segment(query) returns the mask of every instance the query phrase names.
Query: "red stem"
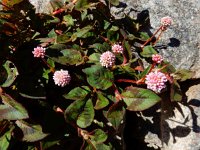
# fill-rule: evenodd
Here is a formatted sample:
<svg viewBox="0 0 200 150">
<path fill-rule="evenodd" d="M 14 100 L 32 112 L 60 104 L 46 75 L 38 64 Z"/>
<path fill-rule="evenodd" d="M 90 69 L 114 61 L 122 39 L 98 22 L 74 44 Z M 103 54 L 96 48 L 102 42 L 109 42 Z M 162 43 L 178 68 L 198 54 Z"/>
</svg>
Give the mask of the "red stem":
<svg viewBox="0 0 200 150">
<path fill-rule="evenodd" d="M 162 26 L 160 26 L 152 36 L 152 37 L 147 40 L 141 47 L 143 49 L 145 45 L 153 39 L 153 36 L 154 38 L 156 34 L 161 30 Z"/>
<path fill-rule="evenodd" d="M 162 29 L 156 40 L 153 44 L 154 45 L 158 42 L 163 32 L 163 31 Z"/>
<path fill-rule="evenodd" d="M 1 5 L 10 10 L 13 10 L 13 8 L 11 8 L 1 2 L 0 1 L 0 5 Z"/>
<path fill-rule="evenodd" d="M 55 68 L 51 67 L 43 57 L 42 60 L 48 67 L 49 67 L 51 72 L 54 73 L 55 72 Z"/>
<path fill-rule="evenodd" d="M 136 84 L 137 82 L 138 81 L 127 79 L 118 79 L 117 82 L 121 82 L 132 83 Z"/>
</svg>

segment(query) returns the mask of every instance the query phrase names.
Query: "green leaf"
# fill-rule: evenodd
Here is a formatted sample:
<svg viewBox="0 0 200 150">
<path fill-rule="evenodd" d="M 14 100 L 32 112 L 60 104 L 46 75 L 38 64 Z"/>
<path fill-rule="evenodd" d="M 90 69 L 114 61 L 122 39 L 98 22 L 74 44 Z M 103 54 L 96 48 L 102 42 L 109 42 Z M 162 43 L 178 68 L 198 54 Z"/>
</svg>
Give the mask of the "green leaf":
<svg viewBox="0 0 200 150">
<path fill-rule="evenodd" d="M 118 128 L 120 125 L 123 119 L 125 112 L 125 108 L 124 110 L 123 104 L 120 100 L 119 102 L 114 103 L 109 109 L 107 113 L 106 117 L 111 124 L 112 124 L 115 129 L 119 129 Z"/>
<path fill-rule="evenodd" d="M 111 147 L 107 145 L 102 143 L 100 144 L 95 144 L 91 142 L 88 142 L 88 144 L 86 148 L 84 149 L 87 150 L 112 150 L 112 148 Z"/>
<path fill-rule="evenodd" d="M 97 110 L 101 109 L 105 107 L 109 104 L 109 100 L 101 93 L 103 92 L 98 91 L 97 94 L 97 99 L 96 104 L 94 108 Z"/>
<path fill-rule="evenodd" d="M 86 26 L 80 29 L 78 28 L 76 32 L 72 34 L 74 35 L 71 36 L 71 41 L 73 42 L 78 38 L 84 38 L 88 37 L 84 35 L 88 35 L 87 34 L 92 28 L 93 27 L 89 25 L 87 26 Z"/>
<path fill-rule="evenodd" d="M 46 137 L 48 134 L 42 132 L 42 129 L 40 125 L 38 125 L 28 124 L 27 122 L 20 120 L 18 120 L 15 122 L 17 126 L 21 129 L 23 133 L 23 137 L 22 139 L 23 141 L 32 142 L 38 141 Z"/>
<path fill-rule="evenodd" d="M 47 61 L 48 65 L 49 65 L 53 68 L 55 68 L 55 62 L 51 59 L 48 58 Z"/>
<path fill-rule="evenodd" d="M 128 55 L 128 60 L 126 61 L 130 61 L 131 60 L 133 55 L 131 49 L 131 47 L 128 41 L 124 41 L 124 47 Z"/>
<path fill-rule="evenodd" d="M 194 76 L 194 72 L 193 72 L 189 70 L 183 69 L 179 69 L 181 70 L 178 70 L 174 73 L 173 74 L 174 79 L 181 81 L 187 81 L 185 80 L 190 79 Z"/>
<path fill-rule="evenodd" d="M 14 64 L 10 61 L 6 61 L 3 65 L 3 69 L 2 67 L 1 71 L 0 75 L 1 73 L 1 78 L 3 78 L 6 80 L 2 81 L 1 80 L 0 86 L 3 87 L 9 87 L 15 80 L 18 75 L 18 71 Z"/>
<path fill-rule="evenodd" d="M 145 32 L 140 32 L 140 38 L 143 40 L 148 40 L 150 38 L 149 35 Z"/>
<path fill-rule="evenodd" d="M 86 19 L 88 11 L 86 10 L 84 10 L 81 14 L 81 19 L 82 21 Z"/>
<path fill-rule="evenodd" d="M 64 23 L 68 26 L 74 26 L 74 20 L 71 15 L 66 15 L 63 17 Z"/>
<path fill-rule="evenodd" d="M 57 10 L 57 9 L 65 7 L 64 6 L 64 4 L 65 0 L 52 0 L 50 1 L 51 7 L 54 9 L 52 10 Z"/>
<path fill-rule="evenodd" d="M 100 58 L 101 54 L 98 53 L 94 53 L 89 56 L 89 61 L 86 62 L 90 63 L 99 63 Z"/>
<path fill-rule="evenodd" d="M 115 26 L 111 26 L 113 27 L 111 29 L 107 31 L 107 37 L 110 41 L 114 42 L 118 41 L 119 37 L 119 33 L 115 31 L 118 31 L 119 28 Z"/>
<path fill-rule="evenodd" d="M 46 79 L 47 81 L 48 84 L 49 77 L 49 73 L 51 73 L 51 70 L 49 69 L 45 69 L 44 67 L 42 77 Z"/>
<path fill-rule="evenodd" d="M 0 150 L 8 150 L 9 145 L 11 142 L 10 143 L 12 132 L 12 130 L 10 130 L 8 131 L 1 136 L 0 139 L 0 144 L 1 142 L 0 146 Z"/>
<path fill-rule="evenodd" d="M 48 37 L 51 38 L 55 38 L 57 35 L 54 30 L 53 28 L 48 34 Z"/>
<path fill-rule="evenodd" d="M 59 55 L 55 57 L 56 56 L 49 56 L 50 58 L 56 62 L 61 64 L 64 65 L 78 65 L 82 63 L 83 62 L 83 58 L 80 52 L 81 51 L 78 51 L 74 49 L 65 49 L 61 51 L 60 50 L 60 55 L 59 52 L 57 52 Z"/>
<path fill-rule="evenodd" d="M 126 110 L 127 109 L 131 111 L 142 111 L 147 109 L 153 106 L 161 100 L 161 99 L 157 94 L 150 90 L 136 87 L 130 86 L 126 88 L 125 91 L 123 91 L 121 95 L 122 95 L 123 99 L 127 106 Z"/>
<path fill-rule="evenodd" d="M 90 8 L 94 7 L 94 4 L 96 3 L 90 3 L 90 1 L 88 0 L 78 0 L 75 6 L 75 9 L 79 11 L 82 11 L 87 9 Z"/>
<path fill-rule="evenodd" d="M 74 100 L 81 100 L 85 98 L 91 91 L 89 87 L 87 86 L 80 86 L 82 87 L 77 87 L 71 90 L 68 94 L 64 94 L 64 96 L 63 94 L 64 98 Z"/>
<path fill-rule="evenodd" d="M 104 42 L 103 44 L 99 43 L 95 43 L 89 46 L 89 48 L 94 48 L 97 52 L 101 52 L 102 53 L 107 51 L 112 48 L 110 46 L 108 43 Z"/>
<path fill-rule="evenodd" d="M 96 88 L 99 89 L 105 90 L 112 86 L 113 85 L 113 81 L 114 77 L 112 72 L 107 69 L 102 67 L 103 66 L 98 65 L 94 65 L 89 68 L 83 69 L 83 71 L 87 76 L 87 81 L 91 86 Z"/>
<path fill-rule="evenodd" d="M 86 128 L 86 127 L 90 126 L 93 121 L 94 117 L 94 113 L 93 104 L 91 99 L 87 100 L 87 101 L 85 105 L 83 109 L 82 107 L 82 112 L 80 113 L 77 119 L 77 125 L 82 128 Z"/>
<path fill-rule="evenodd" d="M 180 87 L 180 86 L 176 80 L 175 79 L 171 85 L 170 90 L 170 98 L 172 102 L 176 101 L 174 102 L 180 102 L 182 99 L 182 93 Z"/>
<path fill-rule="evenodd" d="M 49 46 L 47 50 L 46 50 L 48 55 L 49 52 L 50 54 L 52 53 L 55 54 L 51 51 L 55 51 L 55 52 L 63 50 L 67 48 L 68 47 L 64 44 L 54 44 L 50 46 Z"/>
<path fill-rule="evenodd" d="M 176 70 L 173 65 L 172 66 L 169 62 L 163 61 L 162 64 L 158 65 L 158 68 L 162 68 L 163 68 L 162 70 L 160 70 L 164 73 L 171 73 L 171 74 L 176 72 Z M 167 67 L 163 67 L 165 68 L 162 67 L 165 66 Z"/>
<path fill-rule="evenodd" d="M 101 129 L 97 129 L 92 132 L 93 134 L 91 136 L 91 141 L 95 143 L 95 144 L 99 144 L 102 143 L 106 141 L 108 137 L 106 133 L 102 130 Z"/>
<path fill-rule="evenodd" d="M 71 37 L 65 34 L 60 34 L 62 35 L 58 35 L 56 41 L 56 43 L 63 44 L 69 42 L 70 38 Z"/>
<path fill-rule="evenodd" d="M 143 78 L 145 76 L 150 72 L 152 65 L 150 64 L 140 75 L 139 73 L 139 78 Z"/>
<path fill-rule="evenodd" d="M 89 126 L 90 126 L 93 121 L 94 117 L 94 111 L 92 101 L 91 99 L 86 99 L 82 100 L 77 100 L 75 101 L 71 104 L 67 108 L 65 112 L 65 118 L 67 122 L 76 122 L 78 126 L 82 127 L 80 128 L 85 128 Z"/>
<path fill-rule="evenodd" d="M 140 53 L 142 55 L 140 56 L 147 57 L 152 57 L 153 54 L 157 54 L 157 52 L 153 47 L 149 45 L 150 46 L 146 46 L 142 49 L 144 50 Z"/>
<path fill-rule="evenodd" d="M 4 5 L 11 7 L 14 6 L 14 5 L 19 3 L 23 1 L 24 0 L 5 0 L 3 1 Z"/>
<path fill-rule="evenodd" d="M 79 100 L 75 101 L 71 104 L 69 105 L 65 111 L 65 120 L 68 122 L 76 122 L 77 119 L 80 112 L 84 106 L 86 102 L 86 99 L 82 100 Z"/>
<path fill-rule="evenodd" d="M 53 140 L 49 141 L 51 140 L 47 141 L 46 140 L 44 141 L 43 139 L 42 144 L 42 148 L 43 150 L 47 150 L 54 146 L 58 144 L 60 140 L 59 139 L 57 140 Z M 33 150 L 34 150 L 34 149 L 33 148 Z"/>
<path fill-rule="evenodd" d="M 108 29 L 108 27 L 112 24 L 106 20 L 104 20 L 104 30 Z"/>
<path fill-rule="evenodd" d="M 135 71 L 132 67 L 128 65 L 126 65 L 122 66 L 120 69 L 119 67 L 120 71 L 121 71 L 128 75 L 131 75 L 133 78 L 136 74 Z"/>
<path fill-rule="evenodd" d="M 75 6 L 75 9 L 80 10 L 87 6 L 88 4 L 89 6 L 89 1 L 87 0 L 78 0 L 78 1 Z"/>
<path fill-rule="evenodd" d="M 5 105 L 0 105 L 0 120 L 6 119 L 8 120 L 12 120 L 25 119 L 29 118 L 28 113 L 24 107 L 19 103 L 13 99 L 8 95 L 6 94 L 2 94 L 1 97 L 4 104 Z"/>
<path fill-rule="evenodd" d="M 109 0 L 109 1 L 112 5 L 117 6 L 119 5 L 119 0 Z"/>
</svg>

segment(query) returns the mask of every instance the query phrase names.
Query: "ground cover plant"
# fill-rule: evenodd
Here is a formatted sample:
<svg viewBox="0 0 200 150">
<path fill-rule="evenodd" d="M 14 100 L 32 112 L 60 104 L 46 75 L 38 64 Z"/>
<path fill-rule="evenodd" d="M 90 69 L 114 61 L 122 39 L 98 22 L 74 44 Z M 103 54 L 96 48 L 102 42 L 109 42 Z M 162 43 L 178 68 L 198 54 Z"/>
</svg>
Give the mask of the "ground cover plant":
<svg viewBox="0 0 200 150">
<path fill-rule="evenodd" d="M 185 70 L 177 70 L 161 56 L 155 46 L 161 36 L 162 33 L 167 32 L 168 27 L 172 24 L 172 20 L 169 16 L 161 18 L 161 23 L 156 32 L 152 35 L 148 35 L 143 29 L 148 23 L 148 17 L 142 20 L 134 20 L 125 15 L 124 19 L 115 19 L 110 12 L 110 7 L 119 5 L 118 0 L 81 0 L 51 1 L 51 5 L 53 9 L 52 14 L 36 14 L 33 6 L 26 0 L 1 0 L 0 23 L 0 94 L 1 98 L 0 111 L 0 149 L 4 150 L 9 149 L 44 149 L 96 149 L 100 150 L 119 149 L 123 149 L 123 133 L 121 127 L 125 121 L 124 116 L 126 111 L 140 112 L 160 104 L 164 93 L 170 97 L 170 101 L 175 103 L 182 101 L 182 95 L 179 82 L 184 81 L 192 77 L 192 73 Z"/>
</svg>

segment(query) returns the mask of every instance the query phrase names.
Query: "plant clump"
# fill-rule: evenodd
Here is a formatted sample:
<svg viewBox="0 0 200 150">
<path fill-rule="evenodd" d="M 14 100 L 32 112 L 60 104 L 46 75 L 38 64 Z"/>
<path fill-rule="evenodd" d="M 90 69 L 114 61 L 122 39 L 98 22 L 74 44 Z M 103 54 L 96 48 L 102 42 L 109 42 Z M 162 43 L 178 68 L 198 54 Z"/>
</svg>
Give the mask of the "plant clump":
<svg viewBox="0 0 200 150">
<path fill-rule="evenodd" d="M 185 70 L 177 70 L 159 54 L 155 46 L 165 29 L 171 24 L 172 20 L 168 17 L 162 18 L 161 25 L 151 38 L 144 30 L 147 18 L 139 21 L 126 16 L 120 20 L 116 19 L 110 12 L 110 6 L 115 6 L 119 5 L 119 0 L 62 0 L 50 1 L 50 10 L 54 10 L 49 14 L 35 13 L 35 8 L 26 0 L 17 0 L 13 1 L 3 0 L 0 3 L 1 7 L 0 13 L 0 47 L 1 45 L 0 58 L 1 65 L 0 72 L 0 87 L 1 91 L 0 116 L 0 150 L 13 149 L 38 149 L 42 150 L 51 149 L 94 149 L 101 150 L 122 149 L 124 144 L 121 128 L 124 122 L 125 111 L 141 112 L 153 107 L 162 103 L 162 95 L 163 93 L 169 97 L 171 102 L 178 102 L 182 100 L 182 94 L 179 82 L 192 78 L 192 73 Z M 157 34 L 156 41 L 153 40 Z"/>
</svg>

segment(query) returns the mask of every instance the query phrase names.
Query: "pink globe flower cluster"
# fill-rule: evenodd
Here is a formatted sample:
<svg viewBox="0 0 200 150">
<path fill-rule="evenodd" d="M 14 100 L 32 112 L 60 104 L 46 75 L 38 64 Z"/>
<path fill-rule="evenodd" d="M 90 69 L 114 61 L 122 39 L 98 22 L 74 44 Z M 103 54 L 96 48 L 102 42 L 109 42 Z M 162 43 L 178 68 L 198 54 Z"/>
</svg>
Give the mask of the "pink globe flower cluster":
<svg viewBox="0 0 200 150">
<path fill-rule="evenodd" d="M 159 64 L 160 63 L 163 61 L 163 57 L 161 55 L 157 54 L 153 54 L 152 57 L 152 61 Z"/>
<path fill-rule="evenodd" d="M 151 72 L 147 75 L 146 74 L 145 83 L 147 84 L 147 88 L 152 90 L 157 93 L 161 93 L 159 92 L 166 87 L 167 78 L 165 74 L 161 72 L 156 70 L 157 71 Z"/>
<path fill-rule="evenodd" d="M 168 16 L 161 18 L 161 24 L 166 27 L 170 26 L 172 23 L 172 18 Z"/>
<path fill-rule="evenodd" d="M 57 85 L 63 87 L 67 85 L 67 83 L 68 85 L 71 79 L 70 75 L 67 70 L 62 70 L 62 69 L 59 71 L 55 71 L 54 76 L 53 74 L 53 78 L 55 85 Z"/>
<path fill-rule="evenodd" d="M 40 58 L 44 58 L 45 54 L 46 48 L 40 47 L 41 46 L 36 46 L 38 47 L 34 48 L 34 52 L 33 50 L 32 52 L 34 56 L 35 57 Z"/>
<path fill-rule="evenodd" d="M 115 55 L 111 52 L 109 51 L 107 51 L 103 53 L 100 57 L 100 61 L 101 65 L 107 68 L 112 67 L 115 63 L 115 59 L 116 59 Z"/>
<path fill-rule="evenodd" d="M 112 47 L 113 54 L 114 53 L 123 53 L 123 47 L 122 46 L 118 44 L 114 44 Z"/>
<path fill-rule="evenodd" d="M 167 28 L 167 27 L 171 26 L 172 22 L 172 18 L 168 16 L 161 18 L 161 23 L 162 27 L 161 28 L 162 30 L 166 30 Z"/>
</svg>

